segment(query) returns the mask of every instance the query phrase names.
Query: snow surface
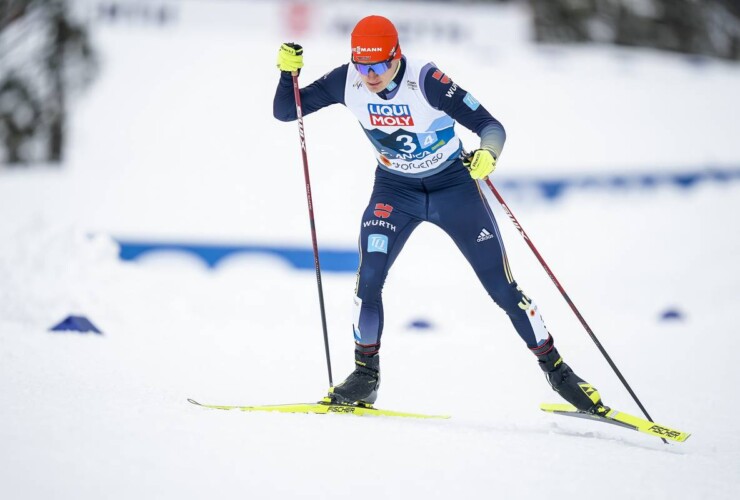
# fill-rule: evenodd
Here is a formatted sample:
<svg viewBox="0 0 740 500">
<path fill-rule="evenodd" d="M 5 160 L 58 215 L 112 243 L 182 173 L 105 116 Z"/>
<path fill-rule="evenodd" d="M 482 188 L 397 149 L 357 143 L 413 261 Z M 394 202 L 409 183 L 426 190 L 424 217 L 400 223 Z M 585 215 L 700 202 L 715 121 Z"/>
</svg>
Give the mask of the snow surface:
<svg viewBox="0 0 740 500">
<path fill-rule="evenodd" d="M 379 408 L 453 414 L 449 422 L 208 411 L 188 404 L 186 398 L 221 404 L 266 404 L 317 400 L 328 385 L 314 272 L 293 272 L 283 263 L 267 257 L 231 257 L 214 271 L 183 255 L 151 256 L 138 264 L 118 261 L 115 236 L 311 245 L 296 127 L 271 119 L 275 51 L 282 38 L 278 3 L 182 3 L 177 24 L 162 26 L 94 23 L 104 71 L 76 109 L 69 160 L 63 169 L 0 170 L 0 476 L 4 498 L 351 498 L 554 498 L 558 497 L 732 499 L 740 492 L 740 438 L 736 432 L 738 368 L 734 334 L 740 289 L 739 184 L 705 184 L 690 190 L 571 192 L 556 204 L 503 192 L 517 217 L 656 421 L 694 433 L 687 443 L 674 445 L 617 427 L 544 414 L 538 403 L 557 399 L 503 313 L 492 304 L 448 238 L 433 226 L 420 226 L 397 261 L 385 289 L 385 326 Z M 431 57 L 503 121 L 510 136 L 496 176 L 677 170 L 740 162 L 740 67 L 714 62 L 697 65 L 677 56 L 602 48 L 537 48 L 525 42 L 525 13 L 511 7 L 470 10 L 457 13 L 505 36 L 488 45 L 476 38 L 452 47 L 426 41 L 405 45 L 404 50 Z M 372 155 L 347 110 L 335 106 L 305 120 L 320 245 L 352 247 L 372 180 Z M 517 280 L 539 305 L 566 361 L 600 389 L 606 403 L 635 415 L 640 412 L 498 206 L 494 206 Z M 338 383 L 352 368 L 351 301 L 354 275 L 323 274 L 334 378 Z M 345 60 L 346 39 L 307 35 L 304 85 Z M 105 334 L 50 333 L 48 328 L 69 314 L 86 314 Z M 411 16 L 424 6 L 354 5 L 354 19 L 371 12 Z M 262 29 L 239 30 L 241 18 L 265 19 Z M 426 332 L 407 328 L 414 319 L 428 319 L 434 327 Z M 682 312 L 683 320 L 659 321 L 669 308 Z"/>
</svg>

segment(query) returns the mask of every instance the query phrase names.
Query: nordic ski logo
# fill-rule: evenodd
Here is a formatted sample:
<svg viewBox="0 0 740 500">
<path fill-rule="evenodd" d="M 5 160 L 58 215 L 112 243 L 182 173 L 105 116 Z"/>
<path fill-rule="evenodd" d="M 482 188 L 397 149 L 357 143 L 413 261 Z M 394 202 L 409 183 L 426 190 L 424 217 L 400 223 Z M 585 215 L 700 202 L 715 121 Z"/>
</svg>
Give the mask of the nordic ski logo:
<svg viewBox="0 0 740 500">
<path fill-rule="evenodd" d="M 369 117 L 371 125 L 376 126 L 402 127 L 414 126 L 414 123 L 409 106 L 404 104 L 395 104 L 391 105 L 379 104 L 368 104 Z"/>
<path fill-rule="evenodd" d="M 680 437 L 680 432 L 663 427 L 656 424 L 651 427 L 648 430 L 674 439 Z"/>
<path fill-rule="evenodd" d="M 327 412 L 332 413 L 354 413 L 357 408 L 357 407 L 349 405 L 343 405 L 345 406 L 339 405 L 341 406 L 329 406 L 327 410 Z"/>
<path fill-rule="evenodd" d="M 484 227 L 479 234 L 477 238 L 477 242 L 480 243 L 488 240 L 494 237 L 495 236 L 486 229 Z"/>
<path fill-rule="evenodd" d="M 388 246 L 388 238 L 386 235 L 378 234 L 372 234 L 368 236 L 368 240 L 367 251 L 370 253 L 374 252 L 378 252 L 387 254 Z"/>
<path fill-rule="evenodd" d="M 582 384 L 578 384 L 581 389 L 584 393 L 584 394 L 590 398 L 591 398 L 594 393 L 597 393 L 597 391 L 593 386 L 589 384 L 581 383 Z"/>
<path fill-rule="evenodd" d="M 374 215 L 377 217 L 384 219 L 390 217 L 390 216 L 394 208 L 390 205 L 381 203 L 377 203 L 375 206 Z"/>
</svg>

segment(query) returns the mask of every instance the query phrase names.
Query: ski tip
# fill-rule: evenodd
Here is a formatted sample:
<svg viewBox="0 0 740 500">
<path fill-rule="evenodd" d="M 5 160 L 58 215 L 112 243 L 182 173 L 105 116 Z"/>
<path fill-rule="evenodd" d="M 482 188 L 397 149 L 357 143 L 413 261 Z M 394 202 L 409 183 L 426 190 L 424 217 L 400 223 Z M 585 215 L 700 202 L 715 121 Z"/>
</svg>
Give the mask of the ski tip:
<svg viewBox="0 0 740 500">
<path fill-rule="evenodd" d="M 203 405 L 196 401 L 192 399 L 188 398 L 187 401 L 191 403 L 199 406 L 203 406 Z"/>
<path fill-rule="evenodd" d="M 682 433 L 679 437 L 675 439 L 675 441 L 680 442 L 684 442 L 690 438 L 692 434 L 690 433 Z"/>
</svg>

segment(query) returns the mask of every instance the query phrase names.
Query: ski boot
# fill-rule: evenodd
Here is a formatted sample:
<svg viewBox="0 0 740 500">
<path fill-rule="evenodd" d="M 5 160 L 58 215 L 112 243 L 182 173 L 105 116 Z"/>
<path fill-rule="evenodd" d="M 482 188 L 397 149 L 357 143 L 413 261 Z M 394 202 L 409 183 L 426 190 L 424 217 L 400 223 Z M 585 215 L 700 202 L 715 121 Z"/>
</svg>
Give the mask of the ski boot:
<svg viewBox="0 0 740 500">
<path fill-rule="evenodd" d="M 535 348 L 531 349 L 537 357 L 540 367 L 545 373 L 548 383 L 560 396 L 579 410 L 585 412 L 599 414 L 609 410 L 603 404 L 597 389 L 577 376 L 569 366 L 563 362 L 562 358 L 554 346 L 551 335 L 544 344 Z"/>
<path fill-rule="evenodd" d="M 343 382 L 329 389 L 328 398 L 332 403 L 347 404 L 358 404 L 366 406 L 371 406 L 377 398 L 377 394 L 380 382 L 379 363 L 379 356 L 376 351 L 372 356 L 365 354 L 355 349 L 355 360 L 356 368 Z"/>
</svg>

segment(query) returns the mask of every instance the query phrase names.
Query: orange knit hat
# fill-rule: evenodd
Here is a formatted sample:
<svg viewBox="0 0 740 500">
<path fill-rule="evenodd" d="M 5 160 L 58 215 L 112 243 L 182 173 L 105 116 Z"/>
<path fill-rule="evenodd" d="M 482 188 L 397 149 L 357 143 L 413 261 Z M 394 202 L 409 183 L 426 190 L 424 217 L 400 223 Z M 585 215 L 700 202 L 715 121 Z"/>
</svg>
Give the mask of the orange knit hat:
<svg viewBox="0 0 740 500">
<path fill-rule="evenodd" d="M 402 54 L 399 44 L 397 30 L 390 20 L 381 16 L 372 15 L 361 19 L 352 31 L 351 38 L 352 62 L 363 64 L 385 61 L 389 59 L 400 59 Z"/>
</svg>

